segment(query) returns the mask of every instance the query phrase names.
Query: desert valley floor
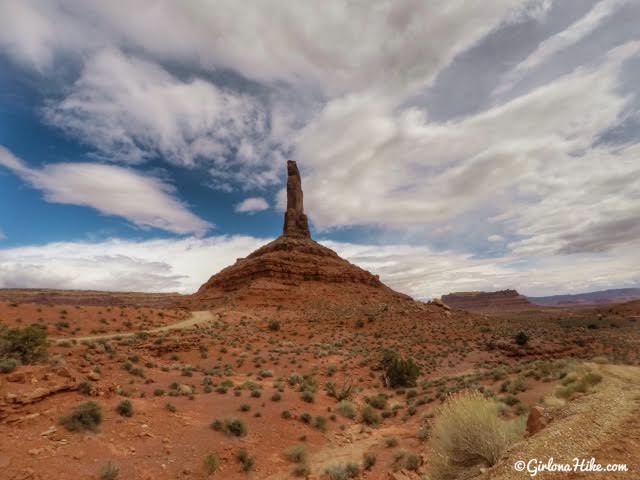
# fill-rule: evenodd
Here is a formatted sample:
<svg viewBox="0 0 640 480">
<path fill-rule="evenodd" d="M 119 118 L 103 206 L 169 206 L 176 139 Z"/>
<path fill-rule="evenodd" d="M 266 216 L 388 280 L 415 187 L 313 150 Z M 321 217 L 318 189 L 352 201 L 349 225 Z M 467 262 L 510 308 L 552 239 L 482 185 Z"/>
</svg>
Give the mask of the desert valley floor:
<svg viewBox="0 0 640 480">
<path fill-rule="evenodd" d="M 601 461 L 625 462 L 637 472 L 639 447 L 640 373 L 638 353 L 640 302 L 580 309 L 536 308 L 487 313 L 454 310 L 438 302 L 428 304 L 358 286 L 343 285 L 338 299 L 328 300 L 321 284 L 304 284 L 304 301 L 290 291 L 272 304 L 258 300 L 275 296 L 228 296 L 217 304 L 182 296 L 7 290 L 0 295 L 0 318 L 8 329 L 36 324 L 46 327 L 49 339 L 48 360 L 0 375 L 0 467 L 6 479 L 96 479 L 116 467 L 121 478 L 142 479 L 208 478 L 210 473 L 221 478 L 321 478 L 331 467 L 356 463 L 363 478 L 421 478 L 428 464 L 432 425 L 446 396 L 465 389 L 477 389 L 501 401 L 504 417 L 524 422 L 532 405 L 543 405 L 546 427 L 512 447 L 508 458 L 519 458 L 519 451 L 553 457 L 595 456 Z M 387 348 L 415 360 L 422 372 L 414 388 L 386 388 L 378 363 Z M 71 432 L 60 421 L 79 405 L 92 400 L 99 405 L 104 419 L 95 431 Z M 506 459 L 491 469 L 475 468 L 485 478 L 521 478 Z M 595 386 L 573 391 L 566 379 L 589 373 L 602 379 Z M 264 280 L 259 285 L 265 293 L 282 287 Z M 524 331 L 529 340 L 520 346 L 513 338 Z M 599 478 L 592 473 L 561 478 Z M 130 412 L 118 406 L 128 399 Z"/>
</svg>

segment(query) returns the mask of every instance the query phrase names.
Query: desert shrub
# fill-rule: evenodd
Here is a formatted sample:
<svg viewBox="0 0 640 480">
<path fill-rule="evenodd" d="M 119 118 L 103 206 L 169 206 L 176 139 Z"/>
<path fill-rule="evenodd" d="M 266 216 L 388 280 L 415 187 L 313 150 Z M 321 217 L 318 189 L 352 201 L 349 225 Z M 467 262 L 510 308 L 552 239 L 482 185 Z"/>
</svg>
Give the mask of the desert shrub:
<svg viewBox="0 0 640 480">
<path fill-rule="evenodd" d="M 515 335 L 514 339 L 515 343 L 521 346 L 525 345 L 529 340 L 529 336 L 524 331 L 520 331 Z"/>
<path fill-rule="evenodd" d="M 366 405 L 362 411 L 362 420 L 366 425 L 373 426 L 378 426 L 382 421 L 381 417 L 370 405 Z"/>
<path fill-rule="evenodd" d="M 120 415 L 125 417 L 129 417 L 133 416 L 134 411 L 132 403 L 128 400 L 124 400 L 117 406 L 116 410 Z"/>
<path fill-rule="evenodd" d="M 271 401 L 272 401 L 276 402 L 281 400 L 282 398 L 281 394 L 277 392 L 275 392 L 271 397 Z"/>
<path fill-rule="evenodd" d="M 359 466 L 355 463 L 350 462 L 346 464 L 341 464 L 329 466 L 324 473 L 330 480 L 347 480 L 352 478 L 356 478 L 360 474 L 360 470 Z"/>
<path fill-rule="evenodd" d="M 165 409 L 172 413 L 174 413 L 178 410 L 177 409 L 174 405 L 170 403 L 166 403 L 165 405 Z"/>
<path fill-rule="evenodd" d="M 78 392 L 83 395 L 88 396 L 91 394 L 93 387 L 91 382 L 87 381 L 82 381 L 78 386 Z"/>
<path fill-rule="evenodd" d="M 18 362 L 13 358 L 7 358 L 0 360 L 0 373 L 6 374 L 15 371 L 18 365 Z"/>
<path fill-rule="evenodd" d="M 366 470 L 370 470 L 375 464 L 377 460 L 375 454 L 371 453 L 365 453 L 363 456 L 363 469 Z"/>
<path fill-rule="evenodd" d="M 119 469 L 116 465 L 111 462 L 109 462 L 101 468 L 100 473 L 100 480 L 116 480 L 119 476 Z"/>
<path fill-rule="evenodd" d="M 383 355 L 379 365 L 383 372 L 383 378 L 386 385 L 391 388 L 404 387 L 414 387 L 420 374 L 420 370 L 417 364 L 411 358 L 403 359 L 397 352 L 390 350 L 386 350 Z"/>
<path fill-rule="evenodd" d="M 399 468 L 405 469 L 411 471 L 417 471 L 420 465 L 420 458 L 416 454 L 403 449 L 401 449 L 394 453 L 394 468 L 398 469 Z"/>
<path fill-rule="evenodd" d="M 398 444 L 398 440 L 394 437 L 390 437 L 385 440 L 385 444 L 387 448 L 392 448 L 397 446 Z"/>
<path fill-rule="evenodd" d="M 91 401 L 80 405 L 73 410 L 70 415 L 63 417 L 59 422 L 68 430 L 73 432 L 78 431 L 96 431 L 102 420 L 102 416 L 101 407 L 95 402 Z"/>
<path fill-rule="evenodd" d="M 204 461 L 204 465 L 205 471 L 207 475 L 212 475 L 218 471 L 220 465 L 220 461 L 217 455 L 213 454 L 209 454 Z"/>
<path fill-rule="evenodd" d="M 373 407 L 377 409 L 382 410 L 386 408 L 387 404 L 387 396 L 383 394 L 379 394 L 372 397 L 368 397 L 366 398 L 366 402 Z"/>
<path fill-rule="evenodd" d="M 309 476 L 311 472 L 309 465 L 305 463 L 303 463 L 295 466 L 292 472 L 292 474 L 296 477 L 303 477 L 305 478 Z"/>
<path fill-rule="evenodd" d="M 315 397 L 313 393 L 310 391 L 306 390 L 302 392 L 301 396 L 302 400 L 308 403 L 312 403 L 315 401 Z"/>
<path fill-rule="evenodd" d="M 241 464 L 243 472 L 248 472 L 252 470 L 255 464 L 255 458 L 250 456 L 249 455 L 246 449 L 243 448 L 238 452 L 237 457 L 238 460 Z"/>
<path fill-rule="evenodd" d="M 211 428 L 217 431 L 219 431 L 231 436 L 242 437 L 247 434 L 247 429 L 245 424 L 242 420 L 237 418 L 230 417 L 220 420 L 216 420 L 211 424 Z"/>
<path fill-rule="evenodd" d="M 586 370 L 579 370 L 564 377 L 561 382 L 562 385 L 555 390 L 555 396 L 560 398 L 567 399 L 578 393 L 586 393 L 596 385 L 601 382 L 602 378 L 601 374 Z"/>
<path fill-rule="evenodd" d="M 22 328 L 4 329 L 0 327 L 0 359 L 13 359 L 18 361 L 23 364 L 30 364 L 41 360 L 46 357 L 47 351 L 47 333 L 46 328 L 38 325 L 32 325 Z"/>
<path fill-rule="evenodd" d="M 346 400 L 343 400 L 338 403 L 337 408 L 340 414 L 347 418 L 352 420 L 356 418 L 356 409 L 354 405 L 350 402 Z"/>
<path fill-rule="evenodd" d="M 353 387 L 351 383 L 345 383 L 339 388 L 335 383 L 331 382 L 327 382 L 325 385 L 325 390 L 329 396 L 339 401 L 346 400 L 352 397 L 353 391 Z"/>
<path fill-rule="evenodd" d="M 296 445 L 287 451 L 286 456 L 289 461 L 296 463 L 301 463 L 306 462 L 307 458 L 307 451 L 305 445 Z"/>
<path fill-rule="evenodd" d="M 442 407 L 433 425 L 431 442 L 433 453 L 430 460 L 429 469 L 433 480 L 456 479 L 464 468 L 479 464 L 490 467 L 497 462 L 508 447 L 524 433 L 524 424 L 520 419 L 508 421 L 500 417 L 498 404 L 486 398 L 476 390 L 449 397 Z"/>
<path fill-rule="evenodd" d="M 422 442 L 424 442 L 430 438 L 431 433 L 431 429 L 429 425 L 425 423 L 419 430 L 417 434 L 417 438 Z"/>
<path fill-rule="evenodd" d="M 281 413 L 281 417 L 284 419 L 288 419 L 292 418 L 292 415 L 290 411 L 286 410 L 285 410 Z"/>
<path fill-rule="evenodd" d="M 270 320 L 268 326 L 269 330 L 274 331 L 279 331 L 281 326 L 280 327 L 280 322 L 277 320 Z"/>
<path fill-rule="evenodd" d="M 313 426 L 317 429 L 322 432 L 325 432 L 327 429 L 327 420 L 325 417 L 321 416 L 316 416 L 313 421 Z"/>
</svg>

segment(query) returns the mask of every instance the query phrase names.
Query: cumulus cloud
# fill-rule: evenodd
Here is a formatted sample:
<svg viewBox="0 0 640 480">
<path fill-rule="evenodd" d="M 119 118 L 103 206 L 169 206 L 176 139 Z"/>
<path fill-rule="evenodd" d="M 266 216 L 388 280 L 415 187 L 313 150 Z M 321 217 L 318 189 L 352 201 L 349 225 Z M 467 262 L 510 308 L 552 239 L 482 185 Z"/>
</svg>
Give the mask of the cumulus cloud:
<svg viewBox="0 0 640 480">
<path fill-rule="evenodd" d="M 235 206 L 235 211 L 239 213 L 248 213 L 250 214 L 266 210 L 269 208 L 269 204 L 264 198 L 260 197 L 252 197 L 244 200 Z"/>
<path fill-rule="evenodd" d="M 197 233 L 202 236 L 212 225 L 191 212 L 186 205 L 175 198 L 175 188 L 157 178 L 140 174 L 132 170 L 115 166 L 92 163 L 59 163 L 46 165 L 40 169 L 31 168 L 0 145 L 0 164 L 9 169 L 24 180 L 43 193 L 45 200 L 49 202 L 85 206 L 95 209 L 104 214 L 120 216 L 141 227 L 152 227 L 179 234 Z"/>
<path fill-rule="evenodd" d="M 89 289 L 101 290 L 193 293 L 213 274 L 270 240 L 243 236 L 216 236 L 218 237 L 153 240 L 139 242 L 120 240 L 109 240 L 97 243 L 70 242 L 28 247 L 0 249 L 0 288 L 17 287 Z M 522 259 L 512 256 L 499 259 L 477 259 L 467 254 L 434 251 L 428 248 L 397 244 L 386 246 L 320 241 L 352 262 L 377 274 L 390 286 L 415 298 L 428 299 L 453 291 L 502 289 L 514 287 L 529 295 L 545 295 L 561 291 L 574 292 L 640 284 L 640 272 L 627 266 L 640 262 L 640 252 L 636 249 L 628 249 L 614 256 L 603 253 L 597 255 L 553 256 L 523 267 Z"/>
</svg>

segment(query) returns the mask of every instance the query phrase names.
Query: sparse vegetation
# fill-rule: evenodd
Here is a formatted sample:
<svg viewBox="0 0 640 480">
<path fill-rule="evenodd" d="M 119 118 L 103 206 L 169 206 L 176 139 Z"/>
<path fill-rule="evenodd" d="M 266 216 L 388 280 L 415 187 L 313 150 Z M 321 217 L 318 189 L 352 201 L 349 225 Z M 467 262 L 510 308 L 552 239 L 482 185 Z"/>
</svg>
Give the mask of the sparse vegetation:
<svg viewBox="0 0 640 480">
<path fill-rule="evenodd" d="M 528 343 L 529 339 L 529 337 L 527 333 L 523 331 L 519 331 L 514 338 L 515 343 L 521 346 L 523 346 Z"/>
<path fill-rule="evenodd" d="M 405 359 L 400 356 L 397 352 L 390 350 L 386 350 L 383 354 L 380 363 L 380 367 L 383 372 L 383 379 L 386 385 L 391 388 L 404 387 L 412 387 L 416 385 L 416 381 L 420 374 L 420 369 L 413 359 L 409 358 Z"/>
<path fill-rule="evenodd" d="M 341 464 L 329 466 L 324 473 L 330 480 L 346 480 L 350 479 L 355 478 L 360 475 L 360 467 L 355 463 L 350 462 L 346 464 Z"/>
<path fill-rule="evenodd" d="M 214 454 L 210 454 L 205 458 L 204 463 L 205 472 L 208 476 L 215 474 L 218 470 L 220 466 L 220 461 L 218 456 Z"/>
<path fill-rule="evenodd" d="M 429 465 L 429 470 L 434 480 L 457 478 L 461 471 L 470 466 L 478 464 L 491 467 L 499 460 L 506 448 L 522 435 L 524 430 L 524 423 L 518 419 L 509 421 L 500 417 L 497 404 L 476 391 L 468 391 L 450 397 L 443 405 L 434 423 L 431 442 L 433 451 Z"/>
<path fill-rule="evenodd" d="M 244 472 L 249 472 L 254 468 L 255 462 L 255 458 L 249 455 L 247 450 L 243 448 L 237 453 L 237 458 L 241 465 Z"/>
<path fill-rule="evenodd" d="M 247 434 L 247 429 L 245 423 L 240 419 L 231 417 L 220 420 L 216 420 L 211 424 L 211 428 L 217 431 L 222 432 L 230 436 L 242 437 Z"/>
<path fill-rule="evenodd" d="M 100 473 L 100 480 L 116 480 L 119 476 L 120 471 L 118 467 L 111 462 L 109 462 L 101 468 Z"/>
<path fill-rule="evenodd" d="M 134 412 L 133 405 L 130 400 L 125 400 L 118 404 L 118 405 L 116 409 L 117 413 L 124 417 L 132 417 Z"/>
<path fill-rule="evenodd" d="M 80 431 L 90 431 L 94 432 L 98 430 L 98 428 L 102 421 L 102 414 L 100 406 L 95 402 L 91 401 L 80 405 L 73 410 L 70 415 L 63 417 L 60 422 L 66 429 L 73 432 Z"/>
<path fill-rule="evenodd" d="M 8 329 L 0 326 L 0 360 L 4 361 L 13 360 L 25 364 L 31 364 L 43 360 L 47 354 L 47 333 L 46 328 L 38 325 L 32 325 L 22 328 L 16 328 Z"/>
</svg>

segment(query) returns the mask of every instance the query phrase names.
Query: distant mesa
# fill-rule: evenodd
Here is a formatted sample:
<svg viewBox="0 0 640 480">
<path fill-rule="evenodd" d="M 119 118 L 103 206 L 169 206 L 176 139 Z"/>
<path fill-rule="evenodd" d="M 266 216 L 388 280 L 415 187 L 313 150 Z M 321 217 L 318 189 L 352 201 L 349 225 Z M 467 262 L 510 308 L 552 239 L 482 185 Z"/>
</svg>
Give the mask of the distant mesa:
<svg viewBox="0 0 640 480">
<path fill-rule="evenodd" d="M 557 295 L 542 297 L 528 297 L 531 302 L 537 305 L 559 307 L 565 306 L 600 305 L 628 302 L 640 299 L 640 288 L 626 288 L 622 289 L 613 289 L 576 294 Z"/>
<path fill-rule="evenodd" d="M 526 297 L 520 294 L 516 290 L 509 289 L 501 291 L 487 292 L 478 291 L 468 292 L 456 292 L 441 296 L 443 302 L 453 308 L 475 312 L 482 312 L 487 313 L 498 310 L 516 310 L 529 309 L 533 306 Z"/>
<path fill-rule="evenodd" d="M 272 304 L 276 302 L 308 301 L 313 299 L 326 300 L 362 301 L 362 298 L 410 298 L 392 290 L 381 282 L 377 276 L 344 260 L 334 251 L 317 243 L 311 238 L 307 217 L 304 212 L 302 184 L 299 170 L 295 161 L 287 161 L 287 205 L 282 236 L 262 247 L 211 277 L 193 296 L 193 300 L 206 308 L 222 300 L 227 302 L 239 300 L 263 304 Z"/>
</svg>

